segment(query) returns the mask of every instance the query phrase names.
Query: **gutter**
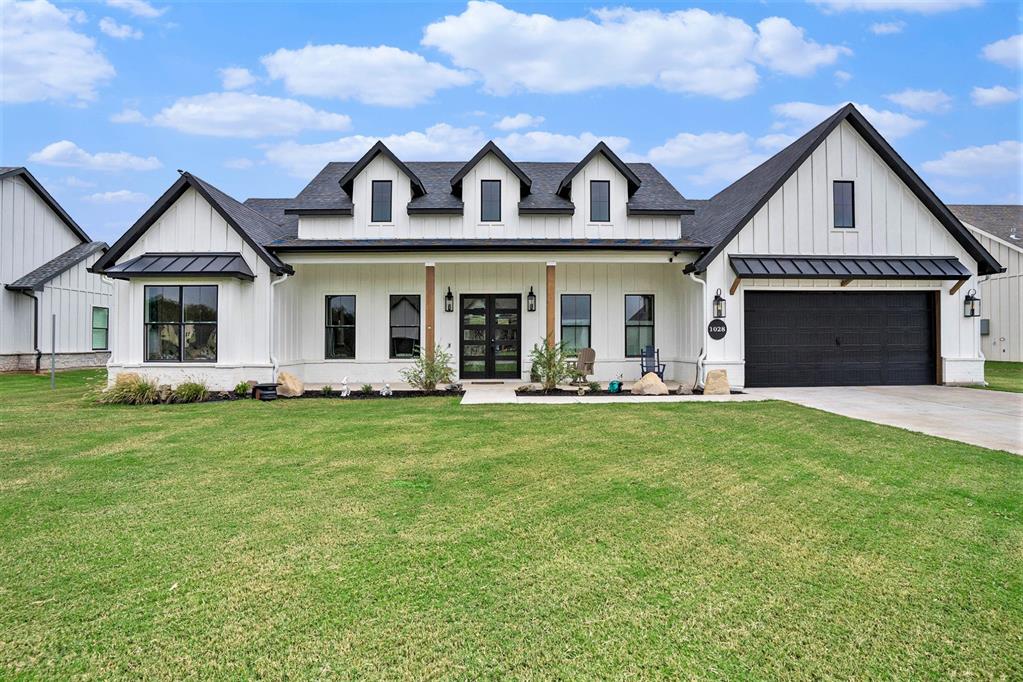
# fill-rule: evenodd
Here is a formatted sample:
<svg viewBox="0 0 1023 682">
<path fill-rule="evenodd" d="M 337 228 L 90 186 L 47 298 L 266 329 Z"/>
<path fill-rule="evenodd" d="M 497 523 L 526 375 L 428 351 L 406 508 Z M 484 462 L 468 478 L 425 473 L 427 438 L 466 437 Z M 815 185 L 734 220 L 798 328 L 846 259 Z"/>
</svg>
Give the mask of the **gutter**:
<svg viewBox="0 0 1023 682">
<path fill-rule="evenodd" d="M 687 265 L 683 272 L 693 281 L 697 283 L 701 286 L 701 308 L 702 312 L 701 319 L 701 326 L 704 342 L 697 359 L 696 376 L 696 380 L 694 384 L 694 389 L 703 386 L 703 366 L 706 359 L 707 350 L 709 343 L 706 329 L 707 325 L 706 320 L 706 291 L 707 285 L 705 281 L 698 278 L 692 271 L 685 272 L 691 266 Z"/>
<path fill-rule="evenodd" d="M 274 324 L 275 298 L 275 287 L 287 280 L 292 273 L 284 272 L 280 278 L 270 282 L 270 293 L 269 302 L 270 306 L 269 317 L 269 336 L 268 340 L 269 346 L 269 355 L 272 366 L 272 374 L 271 381 L 276 383 L 279 366 L 274 348 L 275 330 Z"/>
</svg>

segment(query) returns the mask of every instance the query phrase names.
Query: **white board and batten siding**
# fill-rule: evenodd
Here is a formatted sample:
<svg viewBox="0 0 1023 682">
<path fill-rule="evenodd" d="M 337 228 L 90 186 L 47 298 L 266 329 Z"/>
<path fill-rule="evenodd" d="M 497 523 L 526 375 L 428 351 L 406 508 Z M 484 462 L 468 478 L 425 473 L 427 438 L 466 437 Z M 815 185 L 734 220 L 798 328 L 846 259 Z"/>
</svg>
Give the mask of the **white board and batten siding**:
<svg viewBox="0 0 1023 682">
<path fill-rule="evenodd" d="M 147 253 L 206 252 L 240 252 L 256 277 L 254 281 L 248 282 L 232 278 L 140 278 L 116 283 L 111 325 L 112 356 L 109 364 L 111 381 L 121 372 L 142 370 L 162 383 L 176 384 L 189 379 L 205 380 L 211 388 L 227 389 L 244 380 L 269 381 L 272 374 L 269 339 L 270 291 L 271 271 L 262 259 L 201 195 L 190 188 L 162 214 L 159 219 L 118 260 L 123 262 Z M 218 286 L 218 330 L 217 359 L 215 363 L 144 363 L 144 286 L 165 285 L 197 285 L 210 284 Z"/>
<path fill-rule="evenodd" d="M 877 290 L 941 290 L 940 343 L 945 383 L 969 383 L 983 380 L 983 359 L 980 346 L 979 319 L 964 318 L 962 299 L 968 289 L 978 287 L 975 275 L 954 295 L 947 294 L 955 282 L 876 280 L 857 280 L 842 288 L 838 280 L 743 280 L 735 296 L 728 293 L 735 276 L 728 263 L 729 254 L 779 255 L 955 256 L 974 274 L 978 264 L 848 123 L 842 122 L 752 218 L 707 269 L 708 300 L 719 287 L 728 302 L 727 335 L 722 341 L 709 341 L 707 367 L 727 369 L 733 385 L 743 385 L 744 372 L 743 292 L 758 289 L 785 290 L 826 289 L 838 291 Z M 837 180 L 854 181 L 855 229 L 834 229 L 832 184 Z"/>
<path fill-rule="evenodd" d="M 996 237 L 984 231 L 968 225 L 974 235 L 978 240 L 1007 271 L 1003 273 L 981 278 L 979 290 L 981 301 L 981 319 L 990 319 L 989 334 L 980 336 L 984 358 L 994 361 L 1023 362 L 1023 244 L 1014 244 Z"/>
<path fill-rule="evenodd" d="M 681 232 L 680 218 L 676 216 L 627 216 L 628 187 L 625 179 L 602 154 L 598 154 L 573 178 L 571 192 L 575 205 L 575 215 L 519 215 L 520 180 L 495 154 L 487 154 L 462 178 L 462 198 L 464 209 L 462 215 L 408 215 L 407 205 L 411 198 L 411 187 L 407 176 L 387 157 L 379 155 L 353 180 L 352 197 L 354 207 L 352 216 L 301 216 L 299 220 L 299 237 L 303 239 L 512 239 L 678 239 Z M 390 180 L 392 184 L 392 221 L 383 224 L 370 222 L 371 190 L 372 180 Z M 610 182 L 611 222 L 595 223 L 589 221 L 589 180 L 606 180 Z M 482 180 L 499 180 L 501 184 L 501 221 L 483 223 L 479 198 Z"/>
<path fill-rule="evenodd" d="M 34 303 L 28 296 L 1 288 L 81 243 L 79 238 L 35 191 L 23 177 L 13 176 L 0 180 L 0 355 L 34 354 Z M 85 269 L 100 256 L 96 253 L 47 283 L 43 291 L 34 293 L 40 301 L 39 312 L 40 317 L 39 346 L 44 353 L 51 350 L 51 315 L 57 313 L 56 352 L 63 354 L 92 353 L 92 306 L 110 307 L 112 287 Z"/>
</svg>

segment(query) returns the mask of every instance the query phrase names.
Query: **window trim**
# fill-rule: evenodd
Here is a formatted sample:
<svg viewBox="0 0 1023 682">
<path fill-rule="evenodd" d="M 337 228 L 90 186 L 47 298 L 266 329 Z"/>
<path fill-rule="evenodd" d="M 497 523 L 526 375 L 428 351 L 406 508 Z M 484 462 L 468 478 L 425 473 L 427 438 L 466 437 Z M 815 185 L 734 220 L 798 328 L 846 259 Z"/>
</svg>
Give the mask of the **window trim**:
<svg viewBox="0 0 1023 682">
<path fill-rule="evenodd" d="M 155 285 L 145 285 L 143 292 L 143 303 L 144 307 L 143 316 L 143 362 L 150 364 L 213 364 L 219 362 L 219 284 L 192 284 L 188 285 L 166 284 L 157 284 Z M 216 322 L 185 322 L 184 288 L 201 288 L 210 286 L 216 290 L 216 296 L 217 306 L 216 310 L 217 318 Z M 171 288 L 177 288 L 180 312 L 178 322 L 146 322 L 146 309 L 149 300 L 147 292 L 151 288 Z M 184 359 L 185 345 L 184 327 L 188 324 L 211 326 L 216 327 L 217 337 L 212 359 Z M 148 326 L 177 325 L 179 332 L 179 351 L 177 360 L 159 359 L 150 361 L 148 343 L 149 339 Z"/>
<path fill-rule="evenodd" d="M 480 179 L 480 222 L 491 224 L 500 223 L 502 220 L 502 181 L 499 179 Z M 483 188 L 488 183 L 496 183 L 498 195 L 497 208 L 498 211 L 496 219 L 486 219 L 484 212 L 485 208 L 484 193 Z"/>
<path fill-rule="evenodd" d="M 105 351 L 109 350 L 109 306 L 91 306 L 91 329 L 92 333 L 90 341 L 93 351 Z M 102 310 L 106 311 L 106 327 L 95 327 L 95 310 Z M 104 332 L 104 338 L 105 342 L 102 347 L 95 346 L 95 332 L 101 328 Z"/>
<path fill-rule="evenodd" d="M 412 325 L 395 325 L 391 323 L 391 312 L 393 311 L 395 298 L 401 299 L 402 298 L 415 299 L 417 312 L 419 319 L 418 323 L 415 327 L 418 333 L 417 345 L 419 346 L 419 354 L 422 354 L 422 323 L 423 319 L 422 312 L 422 298 L 420 294 L 389 294 L 388 299 L 388 333 L 389 360 L 413 361 L 417 356 L 416 352 L 409 358 L 394 356 L 393 334 L 395 328 L 411 329 Z"/>
<path fill-rule="evenodd" d="M 370 210 L 370 224 L 391 224 L 393 221 L 393 184 L 392 180 L 371 180 Z M 375 194 L 378 184 L 382 186 L 386 184 L 388 187 L 389 200 L 387 204 L 388 213 L 386 219 L 378 219 L 375 212 L 376 208 Z"/>
<path fill-rule="evenodd" d="M 563 344 L 565 340 L 565 336 L 564 332 L 566 327 L 574 329 L 585 328 L 588 330 L 587 336 L 589 340 L 589 347 L 592 347 L 593 340 L 592 337 L 592 294 L 588 293 L 566 293 L 560 294 L 559 305 L 559 313 L 560 325 L 559 329 L 560 335 L 559 339 Z M 589 310 L 587 319 L 588 323 L 584 325 L 580 324 L 572 324 L 566 325 L 564 321 L 564 300 L 566 296 L 579 297 L 586 297 L 588 300 L 588 306 Z M 574 354 L 570 357 L 576 357 L 578 354 Z"/>
<path fill-rule="evenodd" d="M 324 294 L 324 360 L 355 360 L 357 357 L 357 329 L 358 325 L 357 314 L 357 295 L 348 293 L 340 293 L 336 294 Z M 329 324 L 329 309 L 330 299 L 337 297 L 352 297 L 352 303 L 353 315 L 356 321 L 351 325 L 333 325 Z M 352 352 L 351 357 L 334 355 L 329 350 L 330 347 L 328 333 L 330 329 L 342 329 L 349 326 L 353 329 Z"/>
<path fill-rule="evenodd" d="M 832 230 L 856 230 L 855 200 L 855 182 L 852 180 L 833 179 L 832 206 Z M 841 226 L 837 224 L 838 213 L 837 208 L 838 203 L 836 193 L 839 184 L 845 185 L 849 185 L 850 191 L 850 225 L 846 226 Z"/>
<path fill-rule="evenodd" d="M 651 344 L 656 350 L 656 305 L 655 294 L 651 293 L 626 293 L 623 301 L 625 305 L 623 312 L 627 316 L 627 301 L 628 297 L 633 296 L 650 297 L 651 301 L 651 319 L 649 325 L 643 324 L 634 324 L 630 325 L 627 317 L 625 317 L 623 335 L 624 346 L 623 350 L 625 358 L 637 358 L 642 357 L 642 348 L 638 354 L 630 355 L 628 351 L 628 329 L 631 327 L 644 327 L 649 326 L 651 329 Z"/>
<path fill-rule="evenodd" d="M 611 222 L 611 203 L 610 180 L 590 180 L 589 190 L 589 222 L 602 224 Z M 594 217 L 594 199 L 593 188 L 595 184 L 603 184 L 607 186 L 607 219 L 598 219 Z"/>
</svg>

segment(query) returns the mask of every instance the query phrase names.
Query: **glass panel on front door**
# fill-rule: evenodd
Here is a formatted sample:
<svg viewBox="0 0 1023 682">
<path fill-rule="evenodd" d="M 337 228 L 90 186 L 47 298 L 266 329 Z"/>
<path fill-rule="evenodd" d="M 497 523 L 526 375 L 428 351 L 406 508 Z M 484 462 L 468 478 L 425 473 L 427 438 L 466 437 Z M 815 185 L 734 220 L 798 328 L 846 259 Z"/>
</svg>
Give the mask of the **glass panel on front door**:
<svg viewBox="0 0 1023 682">
<path fill-rule="evenodd" d="M 519 378 L 521 373 L 521 295 L 462 295 L 461 300 L 461 329 L 460 376 L 465 379 L 484 378 Z"/>
</svg>

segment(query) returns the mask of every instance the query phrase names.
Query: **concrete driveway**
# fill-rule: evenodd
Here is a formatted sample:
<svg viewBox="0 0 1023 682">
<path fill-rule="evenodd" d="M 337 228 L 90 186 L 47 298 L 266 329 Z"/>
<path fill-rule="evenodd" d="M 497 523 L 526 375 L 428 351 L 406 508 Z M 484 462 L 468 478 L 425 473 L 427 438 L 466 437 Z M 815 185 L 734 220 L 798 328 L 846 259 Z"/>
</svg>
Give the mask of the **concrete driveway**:
<svg viewBox="0 0 1023 682">
<path fill-rule="evenodd" d="M 845 416 L 893 426 L 989 448 L 1023 454 L 1023 394 L 941 386 L 887 386 L 881 387 L 764 388 L 760 389 L 746 389 L 749 394 L 779 399 Z"/>
</svg>

